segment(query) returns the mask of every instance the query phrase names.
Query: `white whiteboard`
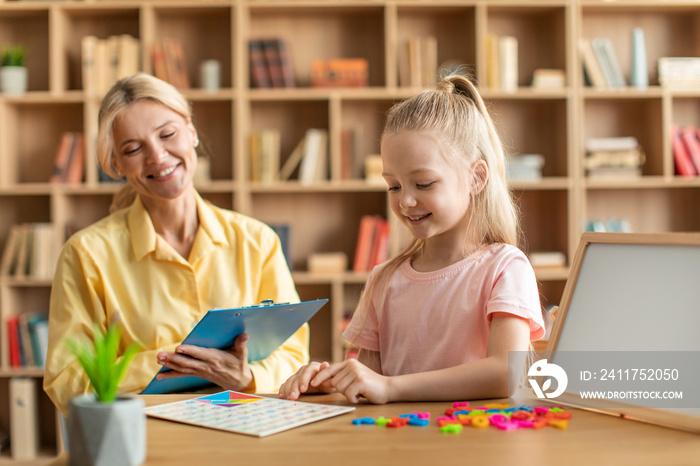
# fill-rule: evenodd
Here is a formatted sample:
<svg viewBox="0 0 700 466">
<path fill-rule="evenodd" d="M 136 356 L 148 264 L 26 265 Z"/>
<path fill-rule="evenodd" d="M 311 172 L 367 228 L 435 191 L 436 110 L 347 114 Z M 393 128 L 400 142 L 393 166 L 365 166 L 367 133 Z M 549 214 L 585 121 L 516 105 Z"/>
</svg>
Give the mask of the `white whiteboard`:
<svg viewBox="0 0 700 466">
<path fill-rule="evenodd" d="M 587 248 L 557 345 L 557 351 L 700 351 L 700 246 L 619 244 L 590 243 Z"/>
</svg>

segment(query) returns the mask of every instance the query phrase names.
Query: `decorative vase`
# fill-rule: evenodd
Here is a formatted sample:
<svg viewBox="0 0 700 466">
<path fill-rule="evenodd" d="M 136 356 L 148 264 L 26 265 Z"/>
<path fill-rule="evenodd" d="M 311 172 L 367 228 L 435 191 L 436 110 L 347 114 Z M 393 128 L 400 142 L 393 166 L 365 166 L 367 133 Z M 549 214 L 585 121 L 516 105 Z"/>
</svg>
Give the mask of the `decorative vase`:
<svg viewBox="0 0 700 466">
<path fill-rule="evenodd" d="M 25 93 L 27 89 L 27 68 L 18 66 L 4 66 L 0 68 L 0 92 L 7 94 L 20 95 Z"/>
<path fill-rule="evenodd" d="M 96 400 L 94 395 L 80 395 L 73 398 L 70 403 L 70 410 L 67 424 L 69 447 L 69 466 L 135 466 L 144 463 L 146 455 L 146 418 L 143 399 L 133 397 L 118 397 L 113 403 L 103 403 Z"/>
<path fill-rule="evenodd" d="M 637 27 L 632 30 L 632 61 L 630 79 L 632 86 L 637 88 L 644 89 L 648 87 L 648 83 L 647 62 L 644 32 L 642 28 Z"/>
</svg>

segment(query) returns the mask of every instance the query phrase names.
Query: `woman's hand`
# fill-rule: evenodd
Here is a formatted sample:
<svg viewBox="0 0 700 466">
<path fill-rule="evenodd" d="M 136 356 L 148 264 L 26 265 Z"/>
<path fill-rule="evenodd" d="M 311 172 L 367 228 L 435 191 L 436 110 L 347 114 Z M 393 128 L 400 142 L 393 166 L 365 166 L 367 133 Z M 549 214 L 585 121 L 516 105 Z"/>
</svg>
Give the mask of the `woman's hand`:
<svg viewBox="0 0 700 466">
<path fill-rule="evenodd" d="M 391 401 L 390 393 L 391 383 L 391 378 L 379 374 L 355 359 L 349 359 L 343 362 L 331 365 L 319 371 L 310 382 L 311 387 L 330 383 L 334 388 L 345 396 L 351 403 L 357 403 L 363 397 L 375 404 L 382 404 Z"/>
<path fill-rule="evenodd" d="M 185 376 L 195 376 L 203 378 L 225 389 L 240 391 L 245 389 L 253 383 L 253 376 L 247 362 L 248 352 L 246 344 L 249 338 L 248 334 L 244 333 L 237 337 L 232 348 L 224 350 L 187 345 L 180 345 L 175 348 L 175 352 L 161 352 L 157 355 L 158 363 L 172 370 L 168 372 L 159 373 L 157 377 L 159 380 Z"/>
<path fill-rule="evenodd" d="M 297 400 L 302 393 L 324 392 L 329 393 L 334 390 L 329 380 L 320 382 L 315 385 L 309 382 L 321 371 L 331 366 L 328 362 L 312 362 L 302 367 L 281 386 L 279 390 L 279 397 L 284 399 Z"/>
</svg>

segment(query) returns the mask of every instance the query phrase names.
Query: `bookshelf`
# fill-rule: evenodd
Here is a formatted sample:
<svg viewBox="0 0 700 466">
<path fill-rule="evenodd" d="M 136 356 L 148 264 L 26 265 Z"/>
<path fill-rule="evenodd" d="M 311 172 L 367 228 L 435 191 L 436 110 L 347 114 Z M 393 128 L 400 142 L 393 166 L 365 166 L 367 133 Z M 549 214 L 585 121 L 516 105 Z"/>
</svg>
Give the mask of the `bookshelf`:
<svg viewBox="0 0 700 466">
<path fill-rule="evenodd" d="M 367 275 L 348 272 L 323 277 L 308 273 L 306 259 L 313 252 L 343 251 L 352 263 L 360 217 L 370 213 L 388 217 L 392 227 L 391 252 L 399 250 L 406 236 L 389 210 L 385 188 L 341 176 L 341 133 L 347 128 L 359 128 L 362 135 L 357 148 L 361 154 L 377 154 L 384 112 L 395 102 L 416 92 L 417 88 L 402 86 L 399 77 L 405 42 L 416 35 L 437 38 L 437 63 L 452 61 L 466 65 L 481 83 L 488 83 L 487 35 L 512 36 L 518 40 L 518 89 L 514 92 L 480 86 L 508 149 L 515 153 L 539 153 L 545 159 L 542 181 L 511 183 L 521 211 L 525 251 L 559 251 L 572 258 L 586 220 L 626 217 L 635 231 L 699 231 L 700 219 L 691 213 L 700 200 L 700 178 L 676 177 L 668 128 L 672 124 L 700 126 L 700 90 L 660 88 L 655 64 L 661 56 L 699 56 L 700 5 L 690 0 L 620 0 L 614 3 L 600 0 L 439 0 L 427 3 L 414 0 L 177 0 L 16 1 L 0 0 L 0 43 L 21 43 L 26 46 L 30 89 L 24 96 L 0 96 L 0 250 L 4 249 L 12 225 L 27 222 L 53 222 L 61 232 L 83 227 L 104 216 L 117 185 L 98 182 L 94 144 L 99 98 L 84 95 L 81 68 L 81 37 L 129 34 L 139 39 L 146 53 L 140 58 L 143 71 L 154 72 L 148 50 L 161 37 L 175 37 L 183 42 L 191 88 L 184 93 L 193 102 L 195 124 L 210 159 L 212 181 L 197 186 L 203 196 L 218 205 L 270 222 L 291 225 L 291 265 L 302 299 L 329 297 L 332 303 L 311 321 L 313 359 L 340 360 L 344 356 L 340 329 L 344 316 L 354 308 Z M 36 380 L 41 423 L 39 460 L 49 463 L 59 450 L 53 409 L 41 389 L 42 369 L 10 367 L 6 320 L 22 312 L 48 312 L 50 280 L 0 277 L 0 428 L 10 429 L 9 380 L 23 375 Z M 296 181 L 268 184 L 249 181 L 248 134 L 268 128 L 280 130 L 281 166 L 309 127 L 328 130 L 329 180 L 304 186 Z M 649 88 L 595 89 L 585 85 L 577 43 L 579 38 L 609 37 L 627 76 L 630 69 L 632 28 L 642 27 L 646 35 Z M 641 178 L 631 180 L 587 179 L 581 166 L 588 137 L 635 136 L 644 147 L 647 159 Z M 249 86 L 248 39 L 267 36 L 282 37 L 288 45 L 297 88 L 289 89 L 260 89 Z M 310 88 L 313 59 L 365 58 L 369 64 L 367 88 Z M 54 155 L 61 135 L 67 131 L 81 131 L 86 139 L 85 182 L 75 185 L 49 184 Z M 544 304 L 557 304 L 569 271 L 565 267 L 536 269 Z M 563 69 L 567 85 L 559 89 L 534 89 L 529 86 L 535 69 Z M 213 92 L 199 89 L 199 64 L 213 58 L 221 64 L 221 88 Z M 1 453 L 0 464 L 11 461 L 9 453 Z"/>
</svg>

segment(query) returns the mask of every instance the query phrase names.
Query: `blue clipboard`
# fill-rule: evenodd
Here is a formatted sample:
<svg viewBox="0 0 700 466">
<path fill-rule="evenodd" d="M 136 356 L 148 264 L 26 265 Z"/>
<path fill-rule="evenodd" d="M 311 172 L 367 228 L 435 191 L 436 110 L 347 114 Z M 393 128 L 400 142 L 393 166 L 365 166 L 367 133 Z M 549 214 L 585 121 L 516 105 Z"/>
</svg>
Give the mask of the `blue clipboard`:
<svg viewBox="0 0 700 466">
<path fill-rule="evenodd" d="M 228 309 L 216 309 L 208 311 L 182 343 L 203 347 L 223 349 L 232 347 L 237 336 L 243 333 L 248 333 L 250 337 L 247 344 L 249 362 L 265 359 L 288 339 L 305 323 L 312 318 L 321 307 L 327 303 L 328 298 L 292 304 L 276 304 L 271 300 L 264 301 L 257 305 Z M 159 380 L 154 377 L 141 394 L 165 394 L 197 390 L 214 384 L 200 377 L 189 376 Z M 167 367 L 162 367 L 158 373 L 170 371 Z"/>
</svg>

